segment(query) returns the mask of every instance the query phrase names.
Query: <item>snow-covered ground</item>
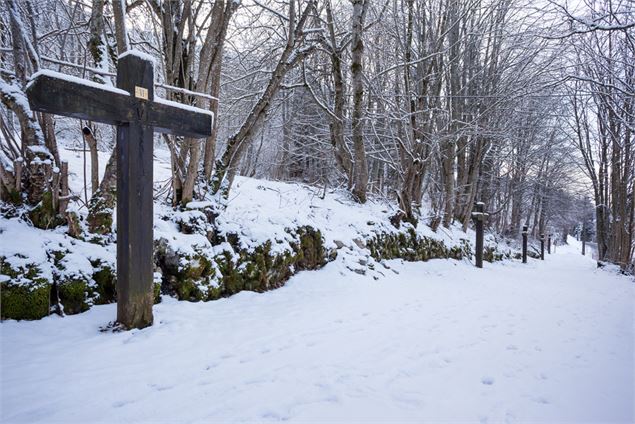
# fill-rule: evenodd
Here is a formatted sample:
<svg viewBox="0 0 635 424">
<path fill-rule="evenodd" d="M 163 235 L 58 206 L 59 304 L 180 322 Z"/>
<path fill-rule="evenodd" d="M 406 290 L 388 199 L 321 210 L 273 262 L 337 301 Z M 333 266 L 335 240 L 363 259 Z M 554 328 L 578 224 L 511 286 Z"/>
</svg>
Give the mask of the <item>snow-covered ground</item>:
<svg viewBox="0 0 635 424">
<path fill-rule="evenodd" d="M 482 271 L 465 262 L 438 260 L 422 263 L 389 262 L 394 271 L 378 281 L 349 272 L 339 259 L 319 271 L 304 272 L 292 278 L 284 288 L 263 294 L 244 292 L 227 299 L 205 303 L 178 302 L 168 298 L 155 307 L 155 325 L 145 330 L 105 334 L 98 330 L 115 316 L 116 305 L 97 306 L 83 314 L 61 318 L 52 316 L 36 322 L 5 322 L 1 324 L 1 422 L 166 422 L 375 421 L 583 422 L 634 422 L 634 280 L 595 268 L 595 262 L 580 255 L 576 244 L 560 247 L 543 262 L 487 264 Z"/>
</svg>

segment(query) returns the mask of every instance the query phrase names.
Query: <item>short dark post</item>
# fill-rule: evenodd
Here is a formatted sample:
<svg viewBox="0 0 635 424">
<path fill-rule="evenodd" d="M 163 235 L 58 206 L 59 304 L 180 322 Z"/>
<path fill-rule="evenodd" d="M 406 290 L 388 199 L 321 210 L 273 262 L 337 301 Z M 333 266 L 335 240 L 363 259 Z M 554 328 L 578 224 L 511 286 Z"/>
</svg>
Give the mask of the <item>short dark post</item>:
<svg viewBox="0 0 635 424">
<path fill-rule="evenodd" d="M 153 260 L 152 255 L 153 231 L 153 128 L 142 124 L 140 120 L 117 125 L 117 272 L 117 321 L 129 328 L 142 328 L 152 324 L 153 320 L 152 308 L 153 304 Z M 154 90 L 153 63 L 134 55 L 126 55 L 118 61 L 117 87 L 129 92 L 135 97 L 135 90 L 145 89 L 145 99 L 135 98 L 140 119 L 147 114 L 147 104 L 154 99 Z"/>
<path fill-rule="evenodd" d="M 585 241 L 583 238 L 582 243 L 582 255 L 585 256 Z"/>
<path fill-rule="evenodd" d="M 476 202 L 476 211 L 471 215 L 475 221 L 476 238 L 475 245 L 475 265 L 479 268 L 483 268 L 483 258 L 484 236 L 484 220 L 485 216 L 484 209 L 484 203 L 480 202 Z"/>
<path fill-rule="evenodd" d="M 528 237 L 528 227 L 526 224 L 524 227 L 523 225 L 522 238 L 522 261 L 523 263 L 527 263 L 527 257 Z"/>
<path fill-rule="evenodd" d="M 548 235 L 547 252 L 549 254 L 551 254 L 551 241 L 552 235 L 550 234 Z"/>
<path fill-rule="evenodd" d="M 541 234 L 540 237 L 541 246 L 541 250 L 540 259 L 543 260 L 544 260 L 545 242 L 545 238 L 544 234 Z"/>
</svg>

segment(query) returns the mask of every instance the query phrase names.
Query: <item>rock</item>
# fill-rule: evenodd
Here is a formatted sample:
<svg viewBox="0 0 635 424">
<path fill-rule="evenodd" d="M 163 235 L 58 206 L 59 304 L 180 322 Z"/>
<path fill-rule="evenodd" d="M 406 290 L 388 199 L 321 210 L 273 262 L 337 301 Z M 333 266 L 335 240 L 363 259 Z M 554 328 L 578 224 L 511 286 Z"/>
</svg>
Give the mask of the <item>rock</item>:
<svg viewBox="0 0 635 424">
<path fill-rule="evenodd" d="M 361 249 L 365 249 L 366 247 L 366 243 L 362 240 L 358 238 L 356 238 L 352 241 Z"/>
<path fill-rule="evenodd" d="M 36 281 L 28 285 L 18 284 L 20 285 L 9 284 L 5 282 L 0 283 L 0 307 L 2 319 L 31 320 L 41 319 L 49 314 L 50 308 L 50 302 L 51 286 L 46 280 L 41 281 Z"/>
<path fill-rule="evenodd" d="M 231 245 L 233 252 L 225 251 L 213 257 L 208 257 L 201 253 L 189 255 L 174 251 L 167 240 L 163 239 L 155 242 L 155 261 L 161 271 L 162 292 L 175 295 L 181 300 L 200 301 L 214 300 L 225 296 L 229 296 L 244 290 L 261 292 L 281 287 L 295 273 L 300 270 L 321 268 L 327 261 L 327 252 L 320 232 L 310 227 L 306 226 L 287 231 L 293 235 L 296 241 L 291 243 L 292 250 L 281 253 L 272 253 L 272 241 L 267 241 L 253 249 L 248 250 L 243 247 L 239 234 L 226 234 L 218 243 L 225 242 Z"/>
<path fill-rule="evenodd" d="M 43 193 L 41 201 L 29 212 L 29 218 L 36 228 L 45 229 L 50 229 L 65 224 L 66 221 L 63 216 L 59 215 L 53 206 L 53 199 L 50 190 Z"/>
</svg>

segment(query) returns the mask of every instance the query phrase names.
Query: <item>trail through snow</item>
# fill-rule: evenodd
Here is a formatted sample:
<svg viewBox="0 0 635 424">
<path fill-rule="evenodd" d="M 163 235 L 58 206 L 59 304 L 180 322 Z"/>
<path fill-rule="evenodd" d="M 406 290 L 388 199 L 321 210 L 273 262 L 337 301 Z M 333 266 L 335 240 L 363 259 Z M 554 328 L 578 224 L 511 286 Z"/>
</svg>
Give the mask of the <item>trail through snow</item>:
<svg viewBox="0 0 635 424">
<path fill-rule="evenodd" d="M 230 298 L 208 303 L 178 302 L 167 297 L 155 309 L 155 325 L 147 329 L 122 333 L 99 333 L 99 328 L 115 315 L 115 305 L 98 306 L 83 314 L 64 318 L 52 317 L 33 322 L 5 322 L 1 324 L 1 422 L 177 422 L 362 421 L 579 422 L 583 421 L 632 422 L 634 418 L 634 280 L 595 268 L 593 260 L 580 256 L 577 244 L 560 247 L 543 262 L 487 264 L 483 271 L 467 263 L 443 260 L 420 263 L 390 262 L 389 276 L 378 281 L 348 272 L 339 260 L 318 271 L 300 273 L 279 290 L 262 294 L 244 292 Z"/>
</svg>

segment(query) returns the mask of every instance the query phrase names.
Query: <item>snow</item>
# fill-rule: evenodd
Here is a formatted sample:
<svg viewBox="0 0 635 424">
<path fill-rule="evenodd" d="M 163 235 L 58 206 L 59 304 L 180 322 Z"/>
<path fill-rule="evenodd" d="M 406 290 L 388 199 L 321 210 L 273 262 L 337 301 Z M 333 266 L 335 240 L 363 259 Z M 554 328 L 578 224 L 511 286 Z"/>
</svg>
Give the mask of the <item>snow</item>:
<svg viewBox="0 0 635 424">
<path fill-rule="evenodd" d="M 224 300 L 205 303 L 178 302 L 166 297 L 155 308 L 155 325 L 146 329 L 120 333 L 98 332 L 115 314 L 116 305 L 95 306 L 88 313 L 62 318 L 55 316 L 32 322 L 7 321 L 1 324 L 2 422 L 267 422 L 444 421 L 455 422 L 633 422 L 634 374 L 634 285 L 632 279 L 596 268 L 595 262 L 579 254 L 579 244 L 573 242 L 541 261 L 490 263 L 480 270 L 463 261 L 435 260 L 424 263 L 390 262 L 387 277 L 378 281 L 349 272 L 339 259 L 319 271 L 299 273 L 284 288 L 263 294 L 244 292 Z"/>
<path fill-rule="evenodd" d="M 128 56 L 135 56 L 142 59 L 143 60 L 151 62 L 153 67 L 155 66 L 155 58 L 151 55 L 138 50 L 132 49 L 126 51 L 118 56 L 118 60 L 120 60 Z"/>
<path fill-rule="evenodd" d="M 26 96 L 19 86 L 15 81 L 15 80 L 10 83 L 5 82 L 4 80 L 0 79 L 0 92 L 12 97 L 19 107 L 26 111 L 30 111 L 30 107 Z"/>
<path fill-rule="evenodd" d="M 158 103 L 188 111 L 211 116 L 213 119 L 214 115 L 213 112 L 193 106 L 168 100 L 163 98 L 155 97 L 154 101 Z"/>
<path fill-rule="evenodd" d="M 118 94 L 129 96 L 130 93 L 122 89 L 88 80 L 77 77 L 70 75 L 57 72 L 50 70 L 40 70 L 32 75 L 28 84 L 27 83 L 27 88 L 40 76 L 45 76 L 53 78 L 59 79 L 93 88 L 95 88 L 106 91 Z"/>
<path fill-rule="evenodd" d="M 217 229 L 220 235 L 238 234 L 241 247 L 250 251 L 271 240 L 273 254 L 280 254 L 291 249 L 291 244 L 297 241 L 291 230 L 307 225 L 320 230 L 327 249 L 338 249 L 350 269 L 372 268 L 374 264 L 369 251 L 364 248 L 364 242 L 377 234 L 404 231 L 408 227 L 403 224 L 401 230 L 396 229 L 388 220 L 396 213 L 395 204 L 372 197 L 364 206 L 353 202 L 346 190 L 330 190 L 325 193 L 319 189 L 305 185 L 237 177 L 225 211 L 217 219 Z M 75 246 L 76 240 L 64 234 L 64 226 L 53 232 L 35 229 L 16 219 L 8 220 L 0 216 L 0 231 L 5 228 L 7 239 L 25 237 L 24 243 L 1 243 L 0 254 L 14 267 L 41 264 L 42 275 L 51 281 L 56 271 L 50 253 L 59 250 L 73 251 L 73 262 L 68 275 L 92 275 L 90 261 L 98 260 L 103 264 L 114 266 L 115 244 L 109 243 L 105 249 L 95 244 L 82 242 Z M 191 257 L 200 254 L 211 258 L 226 251 L 232 256 L 236 253 L 229 243 L 211 244 L 204 231 L 191 234 L 180 233 L 178 223 L 198 218 L 200 222 L 206 222 L 201 209 L 217 204 L 212 200 L 189 202 L 189 210 L 176 211 L 161 201 L 154 204 L 154 240 L 165 240 L 173 251 Z M 61 159 L 69 163 L 69 186 L 71 195 L 84 199 L 84 152 L 71 150 L 60 146 L 59 152 Z M 419 225 L 415 231 L 420 235 L 443 241 L 448 248 L 460 244 L 461 239 L 474 240 L 473 232 L 463 233 L 459 227 L 448 229 L 440 228 L 436 233 L 424 225 Z M 159 144 L 154 151 L 154 187 L 160 187 L 171 175 L 169 151 Z M 99 152 L 99 174 L 101 180 L 109 157 L 109 153 Z M 87 211 L 82 202 L 72 201 L 68 208 L 84 217 Z M 89 155 L 86 151 L 86 173 L 88 185 L 91 172 Z M 384 271 L 366 269 L 378 278 Z M 360 261 L 371 265 L 360 267 Z"/>
<path fill-rule="evenodd" d="M 364 240 L 378 233 L 393 233 L 406 229 L 408 225 L 403 225 L 401 230 L 396 229 L 390 222 L 390 217 L 397 213 L 396 205 L 373 197 L 364 206 L 354 202 L 344 190 L 328 191 L 323 197 L 323 190 L 305 185 L 299 184 L 259 180 L 237 176 L 225 212 L 216 220 L 222 232 L 233 232 L 244 235 L 243 241 L 248 248 L 256 246 L 269 239 L 285 239 L 284 229 L 308 225 L 321 230 L 327 248 L 336 248 L 336 240 L 352 247 L 356 239 Z M 473 239 L 473 232 L 463 233 L 460 228 L 442 229 L 435 233 L 426 225 L 419 225 L 416 230 L 419 235 L 441 240 L 449 247 L 457 245 L 462 238 Z"/>
<path fill-rule="evenodd" d="M 71 238 L 66 235 L 64 227 L 51 231 L 45 231 L 26 225 L 18 219 L 8 219 L 0 217 L 0 236 L 2 240 L 0 244 L 0 257 L 14 269 L 26 268 L 30 265 L 38 266 L 41 276 L 53 282 L 55 273 L 60 273 L 49 257 L 54 252 L 67 252 L 62 260 L 64 266 L 63 275 L 70 276 L 77 275 L 92 276 L 93 268 L 89 260 L 99 260 L 104 263 L 114 264 L 116 245 L 102 246 Z M 21 284 L 21 279 L 14 279 L 11 284 Z"/>
</svg>

